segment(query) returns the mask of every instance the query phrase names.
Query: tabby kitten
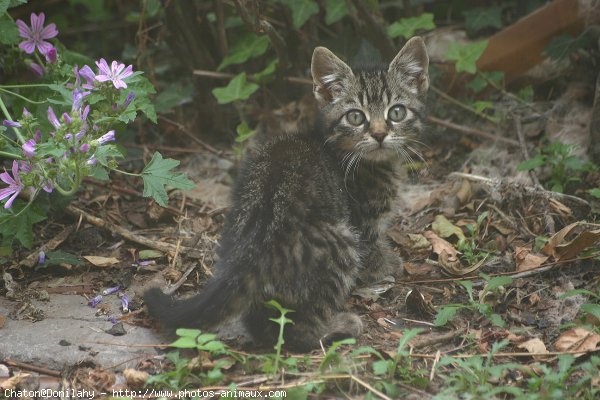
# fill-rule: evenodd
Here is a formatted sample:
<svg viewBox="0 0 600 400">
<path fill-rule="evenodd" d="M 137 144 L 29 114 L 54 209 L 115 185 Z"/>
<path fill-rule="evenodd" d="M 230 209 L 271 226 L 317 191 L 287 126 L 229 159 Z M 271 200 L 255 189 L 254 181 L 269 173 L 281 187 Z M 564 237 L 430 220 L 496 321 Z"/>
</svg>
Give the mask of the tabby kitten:
<svg viewBox="0 0 600 400">
<path fill-rule="evenodd" d="M 304 351 L 317 347 L 321 340 L 360 335 L 363 325 L 357 315 L 343 312 L 343 307 L 358 279 L 370 282 L 401 267 L 398 257 L 394 256 L 385 237 L 398 185 L 395 170 L 400 161 L 416 151 L 410 146 L 423 127 L 424 98 L 428 88 L 428 58 L 422 38 L 415 37 L 408 41 L 389 66 L 371 66 L 352 69 L 326 48 L 318 47 L 314 51 L 311 68 L 320 115 L 315 128 L 292 135 L 283 135 L 263 144 L 246 158 L 233 192 L 233 206 L 227 217 L 218 252 L 219 257 L 214 276 L 196 297 L 175 301 L 156 288 L 146 291 L 144 298 L 151 315 L 167 327 L 201 327 L 205 330 L 237 314 L 258 343 L 271 344 L 276 341 L 278 326 L 267 319 L 277 315 L 263 304 L 273 298 L 287 308 L 296 310 L 290 317 L 295 323 L 285 328 L 286 345 L 295 350 Z"/>
</svg>

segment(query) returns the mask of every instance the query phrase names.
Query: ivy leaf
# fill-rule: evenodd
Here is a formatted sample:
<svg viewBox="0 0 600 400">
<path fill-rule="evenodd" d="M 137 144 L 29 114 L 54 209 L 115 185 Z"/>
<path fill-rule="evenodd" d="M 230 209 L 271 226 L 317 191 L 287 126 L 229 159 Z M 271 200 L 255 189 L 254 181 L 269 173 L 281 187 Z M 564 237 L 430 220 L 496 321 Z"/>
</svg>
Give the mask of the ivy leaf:
<svg viewBox="0 0 600 400">
<path fill-rule="evenodd" d="M 292 14 L 292 21 L 295 28 L 298 29 L 303 26 L 310 17 L 315 14 L 319 12 L 319 8 L 317 4 L 314 0 L 280 0 L 283 4 L 287 5 L 290 9 Z"/>
<path fill-rule="evenodd" d="M 545 157 L 541 155 L 538 155 L 522 162 L 517 166 L 517 170 L 520 171 L 529 171 L 544 165 L 546 161 Z"/>
<path fill-rule="evenodd" d="M 265 35 L 260 36 L 253 34 L 248 34 L 240 40 L 229 50 L 229 54 L 226 56 L 216 70 L 222 71 L 221 70 L 230 65 L 243 63 L 250 59 L 264 54 L 268 47 L 269 41 L 268 37 Z"/>
<path fill-rule="evenodd" d="M 395 38 L 401 36 L 406 39 L 411 38 L 417 30 L 430 30 L 436 28 L 433 18 L 435 17 L 430 13 L 424 13 L 416 17 L 403 18 L 390 25 L 387 30 L 388 34 L 391 38 Z"/>
<path fill-rule="evenodd" d="M 178 106 L 192 101 L 193 85 L 188 83 L 181 86 L 177 83 L 175 83 L 170 85 L 155 98 L 155 108 L 158 113 L 166 113 Z"/>
<path fill-rule="evenodd" d="M 244 142 L 256 134 L 255 130 L 251 129 L 245 121 L 241 123 L 236 127 L 236 131 L 238 135 L 235 139 L 236 142 L 240 143 Z"/>
<path fill-rule="evenodd" d="M 170 170 L 179 165 L 180 161 L 172 159 L 164 159 L 159 152 L 155 152 L 150 162 L 146 165 L 141 174 L 144 184 L 143 197 L 152 197 L 160 206 L 167 207 L 168 196 L 164 186 L 169 186 L 175 188 L 187 190 L 194 188 L 195 184 L 184 176 L 181 172 L 175 173 Z"/>
<path fill-rule="evenodd" d="M 475 101 L 473 104 L 473 108 L 479 113 L 483 113 L 485 110 L 494 108 L 494 104 L 490 101 Z"/>
<path fill-rule="evenodd" d="M 590 47 L 593 42 L 592 35 L 590 35 L 588 29 L 576 37 L 567 34 L 554 37 L 545 48 L 542 53 L 554 60 L 559 60 L 567 57 L 578 50 L 583 48 Z"/>
<path fill-rule="evenodd" d="M 273 59 L 263 70 L 255 74 L 254 75 L 254 79 L 259 82 L 263 83 L 268 80 L 268 78 L 272 76 L 276 69 L 277 63 L 278 65 L 278 59 Z"/>
<path fill-rule="evenodd" d="M 477 93 L 481 92 L 484 89 L 489 85 L 488 81 L 490 81 L 497 86 L 502 87 L 502 82 L 504 78 L 504 73 L 499 71 L 491 71 L 489 72 L 479 72 L 472 80 L 467 83 L 467 87 Z"/>
<path fill-rule="evenodd" d="M 52 251 L 46 253 L 46 261 L 44 266 L 57 265 L 63 264 L 78 265 L 83 265 L 83 262 L 74 255 L 70 253 L 60 250 Z"/>
<path fill-rule="evenodd" d="M 450 43 L 446 56 L 447 60 L 456 61 L 455 68 L 457 72 L 465 72 L 473 74 L 477 71 L 476 62 L 482 55 L 488 44 L 487 40 L 477 42 L 465 45 L 461 45 L 455 42 Z"/>
<path fill-rule="evenodd" d="M 240 73 L 231 80 L 227 86 L 213 89 L 212 92 L 219 104 L 227 104 L 235 101 L 248 99 L 260 86 L 256 84 L 247 82 L 245 73 Z"/>
<path fill-rule="evenodd" d="M 5 242 L 11 243 L 13 239 L 17 239 L 25 248 L 31 248 L 33 241 L 33 237 L 32 228 L 35 223 L 45 220 L 47 217 L 43 210 L 35 204 L 28 205 L 24 202 L 20 200 L 16 200 L 10 210 L 2 208 L 0 212 L 0 235 L 3 236 Z"/>
<path fill-rule="evenodd" d="M 502 7 L 496 6 L 489 6 L 491 7 L 480 8 L 476 8 L 472 10 L 464 11 L 463 14 L 465 18 L 465 27 L 469 33 L 475 33 L 486 28 L 502 28 Z"/>
<path fill-rule="evenodd" d="M 13 45 L 18 43 L 20 39 L 17 28 L 14 22 L 9 19 L 6 14 L 2 13 L 0 16 L 0 43 L 6 45 Z"/>
<path fill-rule="evenodd" d="M 346 1 L 342 0 L 325 0 L 325 21 L 326 25 L 330 25 L 339 21 L 347 15 L 349 14 L 349 10 Z"/>
</svg>

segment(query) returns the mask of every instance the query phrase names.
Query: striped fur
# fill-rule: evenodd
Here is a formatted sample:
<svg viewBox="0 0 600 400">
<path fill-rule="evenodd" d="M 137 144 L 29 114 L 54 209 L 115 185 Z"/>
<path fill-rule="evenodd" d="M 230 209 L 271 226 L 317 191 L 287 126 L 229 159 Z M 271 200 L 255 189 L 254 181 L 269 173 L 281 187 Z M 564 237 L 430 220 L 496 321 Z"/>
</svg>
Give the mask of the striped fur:
<svg viewBox="0 0 600 400">
<path fill-rule="evenodd" d="M 421 38 L 414 38 L 406 44 L 389 66 L 352 69 L 325 48 L 316 48 L 311 66 L 320 116 L 315 128 L 292 135 L 283 135 L 260 145 L 245 161 L 233 192 L 233 206 L 221 238 L 215 275 L 198 295 L 189 299 L 174 301 L 157 289 L 148 290 L 144 297 L 151 315 L 168 327 L 200 327 L 207 329 L 234 315 L 239 315 L 256 341 L 271 345 L 276 340 L 278 326 L 267 319 L 276 315 L 263 305 L 272 298 L 296 312 L 290 315 L 295 323 L 285 328 L 286 345 L 297 350 L 313 349 L 323 340 L 359 335 L 363 326 L 358 316 L 343 312 L 343 307 L 358 279 L 365 281 L 376 279 L 400 267 L 399 258 L 393 255 L 384 235 L 391 218 L 398 183 L 396 167 L 400 160 L 410 158 L 423 123 L 424 99 L 427 89 L 427 56 Z M 402 105 L 406 111 L 404 120 L 393 122 L 387 116 L 394 105 Z M 367 117 L 359 127 L 351 124 L 347 113 L 352 110 L 359 110 Z"/>
</svg>

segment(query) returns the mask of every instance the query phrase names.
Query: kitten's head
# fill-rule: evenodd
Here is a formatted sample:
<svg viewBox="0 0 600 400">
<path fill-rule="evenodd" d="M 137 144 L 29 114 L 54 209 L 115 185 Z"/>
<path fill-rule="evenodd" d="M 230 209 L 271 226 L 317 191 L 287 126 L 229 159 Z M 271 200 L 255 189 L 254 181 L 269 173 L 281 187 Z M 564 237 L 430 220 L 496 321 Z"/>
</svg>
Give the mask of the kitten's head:
<svg viewBox="0 0 600 400">
<path fill-rule="evenodd" d="M 318 47 L 314 50 L 311 67 L 314 85 L 314 93 L 328 129 L 327 141 L 333 143 L 337 148 L 363 159 L 375 161 L 385 161 L 400 156 L 409 159 L 408 152 L 415 152 L 411 144 L 422 129 L 424 102 L 429 83 L 428 76 L 428 57 L 423 40 L 419 37 L 414 37 L 408 41 L 388 66 L 369 67 L 352 69 L 325 47 Z"/>
</svg>

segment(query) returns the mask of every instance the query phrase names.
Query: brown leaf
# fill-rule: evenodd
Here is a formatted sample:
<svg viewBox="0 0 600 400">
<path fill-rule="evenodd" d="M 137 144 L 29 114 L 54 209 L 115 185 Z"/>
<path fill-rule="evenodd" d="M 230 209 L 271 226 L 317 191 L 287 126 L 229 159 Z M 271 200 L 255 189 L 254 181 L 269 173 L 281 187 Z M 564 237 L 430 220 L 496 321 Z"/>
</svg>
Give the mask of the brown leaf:
<svg viewBox="0 0 600 400">
<path fill-rule="evenodd" d="M 554 234 L 548 241 L 542 250 L 546 254 L 550 256 L 554 254 L 554 250 L 556 246 L 564 242 L 565 237 L 576 227 L 580 225 L 580 220 L 567 226 L 562 229 Z"/>
<path fill-rule="evenodd" d="M 432 245 L 432 249 L 434 253 L 438 254 L 438 256 L 442 254 L 442 251 L 446 253 L 448 258 L 451 259 L 455 258 L 457 259 L 460 253 L 447 241 L 441 238 L 435 233 L 432 231 L 427 231 L 422 234 L 430 241 Z"/>
<path fill-rule="evenodd" d="M 542 265 L 549 257 L 535 254 L 531 254 L 531 247 L 525 247 L 515 246 L 515 253 L 516 271 L 524 271 L 536 268 Z"/>
<path fill-rule="evenodd" d="M 130 387 L 142 387 L 146 382 L 149 376 L 150 375 L 146 372 L 130 368 L 128 368 L 123 371 L 124 378 L 125 376 L 127 383 Z"/>
<path fill-rule="evenodd" d="M 524 342 L 516 347 L 527 350 L 530 353 L 532 353 L 533 358 L 538 361 L 544 360 L 549 356 L 544 356 L 539 354 L 549 353 L 543 341 L 538 338 L 534 338 Z"/>
<path fill-rule="evenodd" d="M 600 335 L 594 333 L 584 328 L 578 327 L 564 332 L 561 334 L 555 343 L 555 347 L 557 351 L 580 351 L 583 353 L 598 349 L 597 348 L 598 344 L 600 341 Z M 576 357 L 583 355 L 579 353 Z"/>
<path fill-rule="evenodd" d="M 108 267 L 116 264 L 120 262 L 117 258 L 113 257 L 91 256 L 83 256 L 83 258 L 87 260 L 89 262 L 98 267 Z"/>
<path fill-rule="evenodd" d="M 413 289 L 408 292 L 405 302 L 408 310 L 412 313 L 418 315 L 422 317 L 430 317 L 436 314 L 435 308 L 432 303 L 432 296 L 430 295 L 426 296 L 417 289 Z"/>
<path fill-rule="evenodd" d="M 551 255 L 558 261 L 574 259 L 580 252 L 593 245 L 600 239 L 600 230 L 586 231 L 581 232 L 572 240 L 565 243 L 566 238 L 574 229 L 582 224 L 582 222 L 578 221 L 567 226 L 552 236 L 543 249 L 544 253 Z"/>
<path fill-rule="evenodd" d="M 405 272 L 409 275 L 414 276 L 418 276 L 429 275 L 433 272 L 433 268 L 434 268 L 431 264 L 423 263 L 416 264 L 416 263 L 405 262 L 403 266 Z"/>
</svg>

